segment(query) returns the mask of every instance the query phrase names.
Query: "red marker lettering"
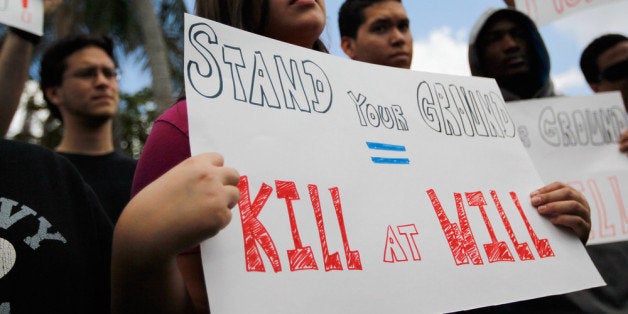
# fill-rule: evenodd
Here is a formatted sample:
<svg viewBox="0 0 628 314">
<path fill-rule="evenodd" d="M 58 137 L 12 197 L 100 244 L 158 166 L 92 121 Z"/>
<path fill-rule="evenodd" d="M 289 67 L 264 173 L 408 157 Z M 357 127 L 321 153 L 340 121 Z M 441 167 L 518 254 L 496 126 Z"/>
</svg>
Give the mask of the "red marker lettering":
<svg viewBox="0 0 628 314">
<path fill-rule="evenodd" d="M 275 272 L 281 271 L 281 263 L 274 243 L 270 235 L 267 230 L 257 217 L 261 211 L 272 192 L 272 187 L 264 183 L 261 187 L 253 203 L 251 205 L 248 181 L 247 176 L 242 176 L 238 184 L 241 196 L 238 204 L 240 212 L 244 241 L 244 246 L 247 271 L 265 272 L 265 268 L 259 251 L 256 244 L 260 245 L 268 257 Z"/>
<path fill-rule="evenodd" d="M 456 223 L 452 223 L 447 216 L 434 190 L 431 189 L 427 191 L 428 196 L 431 201 L 448 243 L 456 265 L 469 264 L 469 258 L 474 265 L 480 265 L 484 263 L 480 254 L 467 217 L 462 200 L 462 196 L 458 193 L 454 193 L 460 228 Z"/>
<path fill-rule="evenodd" d="M 339 253 L 337 252 L 330 255 L 329 252 L 324 224 L 323 220 L 322 213 L 318 191 L 317 185 L 309 184 L 308 187 L 310 197 L 315 216 L 321 246 L 322 250 L 324 263 L 326 271 L 335 270 L 343 270 L 342 265 L 340 261 Z"/>
<path fill-rule="evenodd" d="M 386 243 L 384 251 L 384 256 L 383 261 L 388 263 L 392 263 L 406 261 L 408 260 L 407 256 L 396 235 L 393 228 L 389 225 L 387 229 L 386 239 Z"/>
<path fill-rule="evenodd" d="M 277 192 L 277 197 L 285 200 L 288 211 L 289 218 L 292 235 L 295 246 L 295 250 L 287 250 L 291 271 L 312 269 L 317 270 L 318 268 L 312 250 L 310 246 L 303 247 L 303 245 L 299 233 L 293 207 L 292 200 L 298 200 L 300 199 L 294 182 L 288 181 L 275 181 Z"/>
</svg>

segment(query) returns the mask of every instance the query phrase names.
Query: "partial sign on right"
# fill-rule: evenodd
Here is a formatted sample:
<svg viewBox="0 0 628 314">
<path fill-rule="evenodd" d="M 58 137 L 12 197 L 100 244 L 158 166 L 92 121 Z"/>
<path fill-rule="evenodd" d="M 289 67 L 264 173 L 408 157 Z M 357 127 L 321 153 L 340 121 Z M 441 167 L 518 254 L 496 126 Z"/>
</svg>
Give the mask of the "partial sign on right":
<svg viewBox="0 0 628 314">
<path fill-rule="evenodd" d="M 568 16 L 572 14 L 592 7 L 617 1 L 618 0 L 547 0 L 515 0 L 515 5 L 516 9 L 525 13 L 534 20 L 537 25 L 541 26 L 552 22 L 563 17 Z"/>
<path fill-rule="evenodd" d="M 508 110 L 517 126 L 517 132 L 545 183 L 560 181 L 568 183 L 585 195 L 591 208 L 592 226 L 588 245 L 622 241 L 628 240 L 628 155 L 619 152 L 618 140 L 622 131 L 628 127 L 628 119 L 619 92 L 613 92 L 577 97 L 557 97 L 507 103 Z"/>
</svg>

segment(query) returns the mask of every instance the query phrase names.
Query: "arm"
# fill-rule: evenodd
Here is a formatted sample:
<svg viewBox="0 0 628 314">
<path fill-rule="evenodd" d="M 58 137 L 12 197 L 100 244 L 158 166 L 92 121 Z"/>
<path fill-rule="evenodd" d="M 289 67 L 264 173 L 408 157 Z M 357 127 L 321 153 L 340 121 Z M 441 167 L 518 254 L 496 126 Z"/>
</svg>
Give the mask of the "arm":
<svg viewBox="0 0 628 314">
<path fill-rule="evenodd" d="M 187 110 L 183 102 L 179 102 L 156 120 L 140 157 L 133 182 L 132 197 L 152 182 L 190 156 L 189 139 L 187 135 Z M 180 253 L 177 259 L 178 267 L 188 292 L 198 311 L 207 313 L 209 309 L 204 279 L 202 275 L 202 265 L 199 247 Z"/>
<path fill-rule="evenodd" d="M 624 153 L 628 153 L 628 128 L 621 133 L 621 137 L 619 143 L 619 150 Z"/>
<path fill-rule="evenodd" d="M 572 187 L 560 182 L 554 182 L 539 189 L 530 194 L 532 205 L 536 207 L 540 214 L 548 218 L 554 225 L 569 228 L 579 237 L 584 245 L 588 239 L 591 225 L 590 207 L 583 194 L 579 192 Z"/>
<path fill-rule="evenodd" d="M 231 218 L 231 208 L 237 203 L 239 196 L 237 185 L 239 178 L 237 171 L 231 168 L 223 167 L 223 159 L 219 154 L 208 153 L 189 158 L 178 165 L 150 184 L 134 197 L 126 207 L 119 219 L 114 232 L 111 272 L 112 276 L 112 313 L 188 313 L 193 311 L 194 306 L 188 293 L 182 276 L 177 266 L 177 255 L 182 251 L 198 244 L 205 239 L 212 237 L 228 224 Z M 195 275 L 202 277 L 202 272 Z"/>
<path fill-rule="evenodd" d="M 19 104 L 24 85 L 26 81 L 31 60 L 36 42 L 33 39 L 35 35 L 29 36 L 19 36 L 18 33 L 26 34 L 21 31 L 16 32 L 9 28 L 0 52 L 0 87 L 0 98 L 2 102 L 0 105 L 0 136 L 4 137 L 9 128 L 11 122 Z M 60 4 L 62 0 L 44 0 L 44 13 L 48 15 L 52 14 Z"/>
<path fill-rule="evenodd" d="M 16 110 L 19 104 L 24 85 L 26 81 L 33 51 L 34 44 L 31 42 L 19 36 L 14 31 L 8 31 L 0 52 L 0 87 L 0 99 L 2 99 L 0 106 L 0 135 L 4 136 L 8 130 Z"/>
</svg>

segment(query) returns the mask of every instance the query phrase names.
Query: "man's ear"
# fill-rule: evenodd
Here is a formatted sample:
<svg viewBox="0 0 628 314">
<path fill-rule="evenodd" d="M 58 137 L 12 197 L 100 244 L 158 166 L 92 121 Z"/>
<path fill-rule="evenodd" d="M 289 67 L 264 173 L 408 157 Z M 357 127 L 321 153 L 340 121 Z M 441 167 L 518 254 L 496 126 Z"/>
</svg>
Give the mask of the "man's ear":
<svg viewBox="0 0 628 314">
<path fill-rule="evenodd" d="M 344 53 L 351 59 L 355 59 L 356 54 L 355 53 L 355 39 L 347 36 L 343 36 L 341 39 L 341 47 Z"/>
<path fill-rule="evenodd" d="M 48 87 L 43 91 L 46 97 L 50 102 L 56 106 L 60 103 L 59 87 Z"/>
</svg>

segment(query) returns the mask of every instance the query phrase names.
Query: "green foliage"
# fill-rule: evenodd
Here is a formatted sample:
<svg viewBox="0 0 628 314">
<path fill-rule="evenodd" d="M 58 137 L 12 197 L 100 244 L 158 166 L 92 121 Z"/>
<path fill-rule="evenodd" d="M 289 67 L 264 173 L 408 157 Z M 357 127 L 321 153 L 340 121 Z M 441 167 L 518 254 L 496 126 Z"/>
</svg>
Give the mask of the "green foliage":
<svg viewBox="0 0 628 314">
<path fill-rule="evenodd" d="M 156 107 L 152 102 L 152 90 L 149 88 L 145 88 L 135 94 L 130 94 L 122 93 L 120 96 L 121 102 L 114 129 L 117 141 L 117 146 L 128 155 L 138 159 L 148 136 L 153 122 L 157 117 Z"/>
<path fill-rule="evenodd" d="M 183 41 L 184 23 L 184 14 L 186 10 L 184 2 L 179 0 L 173 1 L 162 1 L 159 9 L 158 16 L 162 26 L 164 37 L 168 52 L 169 68 L 174 89 L 180 93 L 183 89 L 183 53 L 184 45 Z"/>
</svg>

